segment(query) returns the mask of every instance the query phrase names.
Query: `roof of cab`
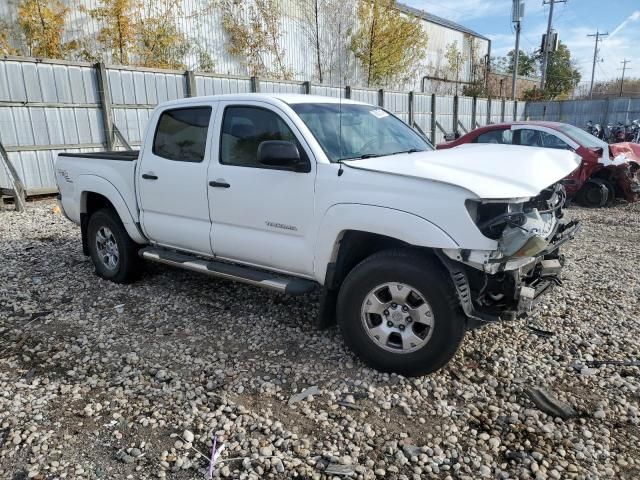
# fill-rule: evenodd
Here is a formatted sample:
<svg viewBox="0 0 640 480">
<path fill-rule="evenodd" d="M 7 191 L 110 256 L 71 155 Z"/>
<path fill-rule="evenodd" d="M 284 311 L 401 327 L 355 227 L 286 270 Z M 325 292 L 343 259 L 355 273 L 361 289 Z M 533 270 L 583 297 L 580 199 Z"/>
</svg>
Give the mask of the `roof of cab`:
<svg viewBox="0 0 640 480">
<path fill-rule="evenodd" d="M 278 93 L 239 93 L 237 94 L 227 94 L 207 96 L 201 96 L 185 98 L 162 103 L 163 106 L 169 106 L 195 103 L 211 101 L 265 101 L 269 103 L 274 103 L 274 100 L 286 103 L 290 105 L 307 103 L 356 104 L 366 105 L 365 103 L 343 98 L 304 94 Z"/>
</svg>

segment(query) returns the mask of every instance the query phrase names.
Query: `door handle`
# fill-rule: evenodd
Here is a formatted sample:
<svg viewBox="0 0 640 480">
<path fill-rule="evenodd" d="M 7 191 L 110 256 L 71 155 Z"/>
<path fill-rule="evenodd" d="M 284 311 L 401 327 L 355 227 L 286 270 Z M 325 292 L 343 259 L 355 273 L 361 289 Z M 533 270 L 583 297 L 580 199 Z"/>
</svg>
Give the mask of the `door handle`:
<svg viewBox="0 0 640 480">
<path fill-rule="evenodd" d="M 209 186 L 213 187 L 228 188 L 230 187 L 230 184 L 223 181 L 210 181 L 209 184 Z"/>
<path fill-rule="evenodd" d="M 157 180 L 158 178 L 159 177 L 152 173 L 146 173 L 141 175 L 143 179 L 152 180 Z"/>
</svg>

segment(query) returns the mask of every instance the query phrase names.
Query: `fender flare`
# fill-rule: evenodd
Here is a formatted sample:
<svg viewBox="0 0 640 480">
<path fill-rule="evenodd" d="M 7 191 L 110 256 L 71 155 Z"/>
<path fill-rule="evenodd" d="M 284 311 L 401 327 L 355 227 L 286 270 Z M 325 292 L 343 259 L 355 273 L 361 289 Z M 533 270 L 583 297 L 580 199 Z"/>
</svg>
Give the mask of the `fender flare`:
<svg viewBox="0 0 640 480">
<path fill-rule="evenodd" d="M 460 247 L 455 240 L 438 226 L 420 216 L 401 210 L 373 205 L 363 204 L 345 204 L 332 205 L 326 212 L 319 224 L 315 248 L 314 267 L 314 277 L 323 285 L 325 277 L 327 265 L 337 257 L 341 238 L 346 231 L 359 231 L 391 237 L 414 246 L 443 249 L 448 248 L 456 249 Z"/>
<path fill-rule="evenodd" d="M 114 207 L 127 232 L 133 241 L 139 244 L 145 244 L 149 242 L 140 231 L 135 219 L 123 197 L 113 184 L 104 178 L 96 175 L 87 174 L 83 174 L 78 176 L 77 182 L 80 193 L 80 213 L 86 213 L 86 193 L 96 193 L 101 195 L 108 199 Z"/>
</svg>

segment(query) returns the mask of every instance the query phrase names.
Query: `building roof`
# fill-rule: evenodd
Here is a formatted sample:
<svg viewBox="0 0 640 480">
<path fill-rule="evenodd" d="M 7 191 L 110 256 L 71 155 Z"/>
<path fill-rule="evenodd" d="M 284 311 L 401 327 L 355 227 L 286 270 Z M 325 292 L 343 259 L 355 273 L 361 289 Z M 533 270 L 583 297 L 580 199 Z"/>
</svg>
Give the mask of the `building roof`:
<svg viewBox="0 0 640 480">
<path fill-rule="evenodd" d="M 433 23 L 477 37 L 489 41 L 490 39 L 470 29 L 452 21 L 446 19 L 409 6 L 401 3 L 397 3 L 397 8 L 404 13 L 412 15 L 429 22 Z"/>
</svg>

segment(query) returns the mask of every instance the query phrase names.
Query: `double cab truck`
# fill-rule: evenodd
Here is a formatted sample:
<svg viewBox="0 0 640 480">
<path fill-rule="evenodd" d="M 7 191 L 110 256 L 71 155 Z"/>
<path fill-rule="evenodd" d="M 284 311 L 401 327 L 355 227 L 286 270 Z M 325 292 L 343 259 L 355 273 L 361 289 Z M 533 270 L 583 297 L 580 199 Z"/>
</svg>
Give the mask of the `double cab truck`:
<svg viewBox="0 0 640 480">
<path fill-rule="evenodd" d="M 439 369 L 453 357 L 468 328 L 525 316 L 544 292 L 560 282 L 563 259 L 559 247 L 574 235 L 579 224 L 563 219 L 566 194 L 560 181 L 579 166 L 580 160 L 573 152 L 505 145 L 481 145 L 475 148 L 435 151 L 428 140 L 384 108 L 353 101 L 307 95 L 241 94 L 187 98 L 161 104 L 153 112 L 140 150 L 60 154 L 54 166 L 64 215 L 81 227 L 83 252 L 91 257 L 98 276 L 119 283 L 132 281 L 146 260 L 290 294 L 302 294 L 321 288 L 317 327 L 328 326 L 337 321 L 347 345 L 368 364 L 380 370 L 418 376 Z"/>
</svg>

